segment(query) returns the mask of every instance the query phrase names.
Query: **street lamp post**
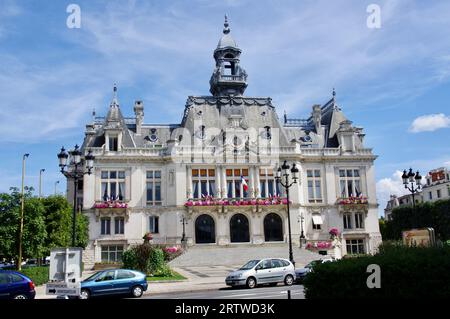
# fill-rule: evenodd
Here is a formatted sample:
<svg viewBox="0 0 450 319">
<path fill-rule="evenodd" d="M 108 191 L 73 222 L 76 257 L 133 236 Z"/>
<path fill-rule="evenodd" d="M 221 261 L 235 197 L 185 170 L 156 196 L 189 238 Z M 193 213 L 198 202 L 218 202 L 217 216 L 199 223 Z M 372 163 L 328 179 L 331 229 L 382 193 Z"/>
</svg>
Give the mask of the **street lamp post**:
<svg viewBox="0 0 450 319">
<path fill-rule="evenodd" d="M 186 241 L 185 226 L 187 223 L 185 216 L 182 216 L 181 220 L 179 221 L 182 222 L 183 228 L 181 242 L 183 244 L 185 244 Z"/>
<path fill-rule="evenodd" d="M 288 223 L 288 229 L 289 251 L 289 259 L 295 267 L 295 262 L 293 257 L 292 244 L 291 232 L 290 213 L 289 190 L 290 187 L 297 183 L 298 177 L 298 173 L 299 171 L 295 163 L 293 164 L 291 170 L 290 167 L 285 160 L 283 166 L 279 167 L 276 173 L 276 182 L 281 184 L 286 190 L 287 207 Z M 289 182 L 289 168 L 292 175 L 292 182 Z M 283 180 L 283 176 L 284 178 L 284 183 Z"/>
<path fill-rule="evenodd" d="M 24 213 L 24 189 L 25 169 L 25 162 L 29 155 L 28 153 L 27 153 L 23 155 L 22 168 L 22 174 L 21 195 L 21 204 L 19 234 L 19 238 L 18 259 L 16 267 L 19 272 L 21 270 L 22 256 L 22 241 L 23 233 Z"/>
<path fill-rule="evenodd" d="M 303 212 L 302 212 L 299 218 L 301 227 L 300 242 L 300 249 L 302 246 L 303 242 L 305 238 L 303 227 L 303 223 L 304 219 Z"/>
<path fill-rule="evenodd" d="M 56 181 L 54 187 L 54 194 L 56 197 L 57 193 L 57 186 L 59 183 L 59 181 Z"/>
<path fill-rule="evenodd" d="M 413 168 L 410 168 L 408 173 L 405 169 L 403 172 L 402 178 L 404 186 L 407 189 L 411 192 L 412 196 L 412 202 L 413 214 L 415 211 L 415 194 L 419 193 L 421 189 L 421 181 L 422 177 L 418 170 L 415 174 L 412 169 Z M 414 224 L 417 224 L 416 220 Z M 407 185 L 410 184 L 410 186 Z"/>
<path fill-rule="evenodd" d="M 410 191 L 412 195 L 413 207 L 414 210 L 415 206 L 415 194 L 420 192 L 421 188 L 421 181 L 422 177 L 419 172 L 413 173 L 412 168 L 410 168 L 408 174 L 406 170 L 403 171 L 402 179 L 403 181 L 404 187 Z M 407 185 L 410 184 L 410 186 Z"/>
<path fill-rule="evenodd" d="M 42 173 L 45 172 L 45 169 L 40 169 L 39 176 L 39 198 L 42 198 Z"/>
<path fill-rule="evenodd" d="M 59 160 L 59 165 L 61 173 L 67 178 L 73 179 L 74 183 L 73 208 L 72 233 L 72 247 L 75 247 L 76 243 L 76 222 L 77 196 L 78 180 L 82 178 L 86 174 L 90 175 L 92 172 L 95 157 L 92 155 L 92 151 L 89 150 L 88 154 L 84 156 L 84 161 L 82 158 L 82 153 L 80 150 L 78 145 L 75 145 L 74 149 L 67 153 L 62 146 L 60 153 L 56 154 Z M 70 154 L 70 160 L 69 164 L 66 163 Z M 83 166 L 86 165 L 87 171 L 84 171 L 85 167 Z M 68 168 L 65 170 L 66 166 Z M 69 166 L 71 167 L 69 170 Z"/>
</svg>

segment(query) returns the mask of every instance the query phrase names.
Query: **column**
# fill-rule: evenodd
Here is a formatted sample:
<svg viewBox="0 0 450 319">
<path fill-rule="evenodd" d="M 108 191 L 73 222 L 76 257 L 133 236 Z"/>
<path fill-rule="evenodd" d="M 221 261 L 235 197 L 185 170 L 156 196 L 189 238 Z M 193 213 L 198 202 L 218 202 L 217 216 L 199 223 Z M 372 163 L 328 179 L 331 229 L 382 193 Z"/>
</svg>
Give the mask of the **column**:
<svg viewBox="0 0 450 319">
<path fill-rule="evenodd" d="M 250 166 L 248 175 L 250 184 L 250 197 L 255 197 L 255 168 L 254 166 Z"/>
<path fill-rule="evenodd" d="M 186 167 L 187 179 L 186 184 L 187 182 L 186 188 L 187 192 L 186 193 L 187 198 L 192 198 L 192 169 L 190 165 L 187 165 Z"/>
<path fill-rule="evenodd" d="M 259 167 L 257 166 L 255 166 L 255 176 L 256 188 L 255 186 L 256 192 L 256 196 L 254 196 L 259 198 L 261 195 L 260 184 L 260 180 Z"/>
<path fill-rule="evenodd" d="M 217 198 L 221 198 L 222 197 L 221 182 L 222 178 L 221 177 L 222 167 L 219 165 L 217 165 L 216 168 L 215 176 L 216 180 L 216 196 Z"/>
<path fill-rule="evenodd" d="M 222 184 L 222 198 L 227 198 L 227 188 L 226 171 L 226 167 L 224 166 L 222 166 Z"/>
</svg>

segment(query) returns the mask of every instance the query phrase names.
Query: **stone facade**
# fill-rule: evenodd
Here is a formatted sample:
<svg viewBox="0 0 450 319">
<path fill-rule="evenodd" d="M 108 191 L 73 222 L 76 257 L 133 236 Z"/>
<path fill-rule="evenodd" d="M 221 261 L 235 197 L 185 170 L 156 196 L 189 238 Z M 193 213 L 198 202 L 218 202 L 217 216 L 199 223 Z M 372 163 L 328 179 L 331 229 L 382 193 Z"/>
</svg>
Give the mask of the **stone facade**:
<svg viewBox="0 0 450 319">
<path fill-rule="evenodd" d="M 85 176 L 77 195 L 90 222 L 89 231 L 90 241 L 86 254 L 90 259 L 89 263 L 120 259 L 121 252 L 131 245 L 141 243 L 144 233 L 152 232 L 154 243 L 180 244 L 184 233 L 187 245 L 238 245 L 244 243 L 259 245 L 268 242 L 286 242 L 288 238 L 288 221 L 286 191 L 276 183 L 275 174 L 284 161 L 299 168 L 299 181 L 289 189 L 290 201 L 290 219 L 293 243 L 298 245 L 302 231 L 308 246 L 338 256 L 350 253 L 374 253 L 381 241 L 378 223 L 374 168 L 375 156 L 370 149 L 364 147 L 364 136 L 362 128 L 353 126 L 337 104 L 335 93 L 324 105 L 313 105 L 310 117 L 305 119 L 289 119 L 286 114 L 281 121 L 269 97 L 248 97 L 244 95 L 247 84 L 247 74 L 239 64 L 240 50 L 231 36 L 227 21 L 223 36 L 214 52 L 216 64 L 210 83 L 211 96 L 188 96 L 181 124 L 144 124 L 144 103 L 136 100 L 133 118 L 123 117 L 118 99 L 116 86 L 108 114 L 87 125 L 82 149 L 85 155 L 90 149 L 95 156 L 94 174 Z M 330 228 L 337 228 L 340 234 L 335 241 L 330 241 Z M 72 199 L 73 191 L 69 182 L 68 197 Z M 332 244 L 324 248 L 323 242 Z"/>
</svg>

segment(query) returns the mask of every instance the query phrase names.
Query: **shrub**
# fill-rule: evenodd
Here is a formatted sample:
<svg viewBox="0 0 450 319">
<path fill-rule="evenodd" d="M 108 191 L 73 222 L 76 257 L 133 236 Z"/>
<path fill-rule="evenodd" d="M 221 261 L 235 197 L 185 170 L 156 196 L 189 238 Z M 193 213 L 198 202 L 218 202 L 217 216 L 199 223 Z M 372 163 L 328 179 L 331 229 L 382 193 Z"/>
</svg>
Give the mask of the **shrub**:
<svg viewBox="0 0 450 319">
<path fill-rule="evenodd" d="M 314 269 L 304 280 L 306 298 L 313 299 L 348 298 L 450 298 L 450 290 L 450 247 L 431 248 L 421 247 L 407 247 L 396 245 L 386 245 L 381 248 L 379 253 L 374 256 L 366 256 L 344 259 L 335 262 L 319 264 Z M 366 271 L 369 264 L 376 264 L 380 266 L 381 272 L 381 288 L 368 289 L 366 282 L 369 275 Z"/>
<path fill-rule="evenodd" d="M 166 264 L 164 258 L 164 251 L 158 248 L 157 249 L 153 249 L 151 252 L 150 257 L 148 260 L 148 265 L 150 272 L 150 273 L 154 274 L 160 272 Z"/>
<path fill-rule="evenodd" d="M 136 251 L 136 249 L 130 249 L 123 252 L 122 258 L 123 266 L 123 267 L 127 269 L 138 269 L 138 259 Z"/>
<path fill-rule="evenodd" d="M 172 270 L 169 266 L 165 264 L 159 270 L 154 273 L 154 276 L 161 277 L 170 277 L 174 276 L 174 272 Z"/>
<path fill-rule="evenodd" d="M 131 248 L 136 251 L 135 252 L 137 261 L 136 268 L 140 271 L 144 273 L 151 273 L 149 261 L 153 248 L 149 243 L 144 243 L 144 244 Z"/>
<path fill-rule="evenodd" d="M 174 246 L 172 245 L 155 244 L 151 246 L 155 248 L 156 249 L 160 248 L 159 249 L 163 250 L 164 255 L 164 259 L 167 263 L 168 262 L 179 256 L 184 253 L 184 251 L 181 247 L 175 246 L 177 248 L 175 252 L 174 248 L 173 250 Z"/>
<path fill-rule="evenodd" d="M 145 243 L 131 248 L 123 253 L 122 257 L 123 267 L 125 268 L 138 270 L 144 273 L 161 276 L 172 276 L 173 272 L 166 263 L 176 257 L 182 254 L 183 252 L 181 248 L 173 249 L 167 249 L 168 245 L 156 245 L 145 242 Z"/>
<path fill-rule="evenodd" d="M 22 268 L 21 273 L 22 273 L 31 279 L 36 286 L 38 286 L 47 283 L 49 280 L 49 267 L 47 266 L 44 266 L 40 267 L 32 267 Z"/>
</svg>

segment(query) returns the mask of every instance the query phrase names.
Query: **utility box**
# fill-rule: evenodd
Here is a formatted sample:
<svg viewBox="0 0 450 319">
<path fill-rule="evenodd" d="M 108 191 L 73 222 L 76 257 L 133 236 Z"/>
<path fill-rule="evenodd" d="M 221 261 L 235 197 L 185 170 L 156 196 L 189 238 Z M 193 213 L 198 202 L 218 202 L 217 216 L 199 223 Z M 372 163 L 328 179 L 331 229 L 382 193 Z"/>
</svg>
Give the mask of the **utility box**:
<svg viewBox="0 0 450 319">
<path fill-rule="evenodd" d="M 82 248 L 56 248 L 51 250 L 50 258 L 49 281 L 68 282 L 76 282 L 80 281 L 81 277 L 82 252 Z"/>
<path fill-rule="evenodd" d="M 51 250 L 50 257 L 49 282 L 47 285 L 46 293 L 53 295 L 66 295 L 68 296 L 73 295 L 75 296 L 80 294 L 80 285 L 82 270 L 81 272 L 82 258 L 82 248 L 56 248 Z"/>
</svg>

